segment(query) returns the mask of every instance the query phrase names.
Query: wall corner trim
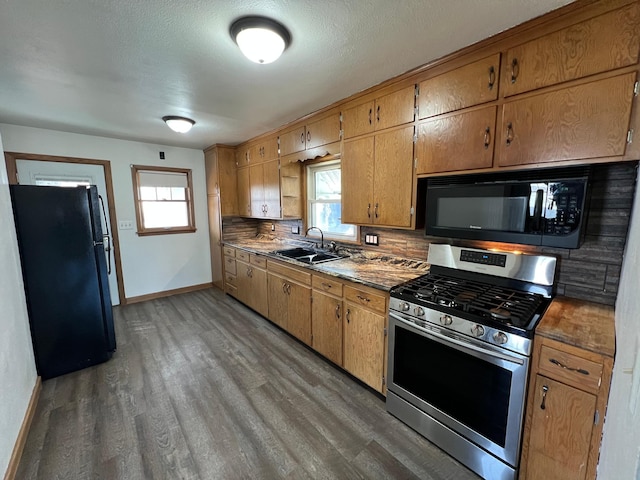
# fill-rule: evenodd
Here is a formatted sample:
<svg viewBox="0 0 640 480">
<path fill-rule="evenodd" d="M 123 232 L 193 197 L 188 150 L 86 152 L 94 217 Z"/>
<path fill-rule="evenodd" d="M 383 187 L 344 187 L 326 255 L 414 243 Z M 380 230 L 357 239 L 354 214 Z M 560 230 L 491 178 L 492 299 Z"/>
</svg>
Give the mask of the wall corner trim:
<svg viewBox="0 0 640 480">
<path fill-rule="evenodd" d="M 42 380 L 39 375 L 36 380 L 22 424 L 12 452 L 7 470 L 4 476 L 4 480 L 14 480 L 17 472 L 19 463 L 23 452 L 28 435 L 35 413 L 42 386 Z"/>
</svg>

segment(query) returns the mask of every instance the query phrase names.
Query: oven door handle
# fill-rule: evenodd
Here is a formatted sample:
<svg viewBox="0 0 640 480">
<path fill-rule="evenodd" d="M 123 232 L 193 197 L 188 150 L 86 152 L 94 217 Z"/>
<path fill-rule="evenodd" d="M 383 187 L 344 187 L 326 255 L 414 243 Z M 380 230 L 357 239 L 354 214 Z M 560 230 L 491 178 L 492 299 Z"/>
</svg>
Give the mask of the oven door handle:
<svg viewBox="0 0 640 480">
<path fill-rule="evenodd" d="M 439 339 L 456 345 L 462 349 L 473 351 L 477 353 L 521 365 L 525 364 L 523 360 L 519 358 L 500 353 L 495 351 L 475 346 L 475 345 L 461 341 L 444 333 L 418 327 L 421 333 L 432 338 L 437 341 Z M 401 322 L 416 327 L 413 323 L 407 321 L 398 315 L 390 311 L 389 316 Z"/>
</svg>

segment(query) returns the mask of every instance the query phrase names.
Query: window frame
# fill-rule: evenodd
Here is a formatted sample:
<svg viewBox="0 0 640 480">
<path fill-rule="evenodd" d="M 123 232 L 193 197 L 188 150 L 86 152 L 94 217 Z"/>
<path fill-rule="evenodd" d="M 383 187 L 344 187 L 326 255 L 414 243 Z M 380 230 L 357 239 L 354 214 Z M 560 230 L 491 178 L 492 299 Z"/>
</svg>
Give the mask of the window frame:
<svg viewBox="0 0 640 480">
<path fill-rule="evenodd" d="M 315 189 L 315 180 L 310 180 L 316 171 L 333 169 L 332 167 L 338 166 L 342 176 L 341 159 L 336 159 L 311 162 L 306 162 L 305 169 L 306 197 L 306 207 L 305 224 L 307 229 L 316 225 L 312 225 L 311 211 L 314 203 L 339 203 L 342 211 L 342 192 L 340 192 L 340 201 L 328 200 L 318 202 L 314 194 L 312 199 L 312 189 Z M 337 241 L 343 243 L 349 243 L 358 244 L 360 240 L 360 230 L 359 225 L 353 224 L 345 224 L 354 226 L 355 232 L 354 236 L 348 236 L 337 234 L 333 232 L 327 232 L 323 231 L 324 239 Z M 320 239 L 320 236 L 317 231 L 313 230 L 308 233 L 309 237 Z"/>
<path fill-rule="evenodd" d="M 191 169 L 173 167 L 166 167 L 150 165 L 131 165 L 135 209 L 136 213 L 137 235 L 142 236 L 170 234 L 185 233 L 191 233 L 196 232 L 193 192 L 192 171 Z M 187 186 L 185 194 L 185 201 L 187 205 L 188 226 L 144 228 L 144 217 L 140 192 L 140 185 L 139 176 L 140 172 L 168 172 L 185 174 L 187 178 Z"/>
</svg>

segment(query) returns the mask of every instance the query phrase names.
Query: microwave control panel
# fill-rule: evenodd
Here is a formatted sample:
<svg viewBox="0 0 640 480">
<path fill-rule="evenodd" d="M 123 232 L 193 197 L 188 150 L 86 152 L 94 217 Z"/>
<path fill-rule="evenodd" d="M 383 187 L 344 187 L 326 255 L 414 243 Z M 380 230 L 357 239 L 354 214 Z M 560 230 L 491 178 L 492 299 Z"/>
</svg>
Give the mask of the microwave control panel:
<svg viewBox="0 0 640 480">
<path fill-rule="evenodd" d="M 502 267 L 505 267 L 506 263 L 506 255 L 502 254 L 494 253 L 481 252 L 468 250 L 462 250 L 460 253 L 460 260 L 472 263 Z"/>
<path fill-rule="evenodd" d="M 582 182 L 558 182 L 549 184 L 548 204 L 546 209 L 545 220 L 545 234 L 562 236 L 572 234 L 580 225 L 580 219 L 583 207 L 584 199 L 584 190 L 585 184 Z"/>
</svg>

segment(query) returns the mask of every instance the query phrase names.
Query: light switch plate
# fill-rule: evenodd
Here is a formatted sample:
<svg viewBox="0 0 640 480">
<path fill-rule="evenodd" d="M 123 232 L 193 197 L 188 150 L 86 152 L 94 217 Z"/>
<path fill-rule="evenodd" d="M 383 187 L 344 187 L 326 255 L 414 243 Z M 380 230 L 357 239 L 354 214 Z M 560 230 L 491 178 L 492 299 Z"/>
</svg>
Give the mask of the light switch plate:
<svg viewBox="0 0 640 480">
<path fill-rule="evenodd" d="M 118 223 L 119 230 L 132 230 L 133 228 L 133 221 L 131 220 L 120 220 Z"/>
</svg>

